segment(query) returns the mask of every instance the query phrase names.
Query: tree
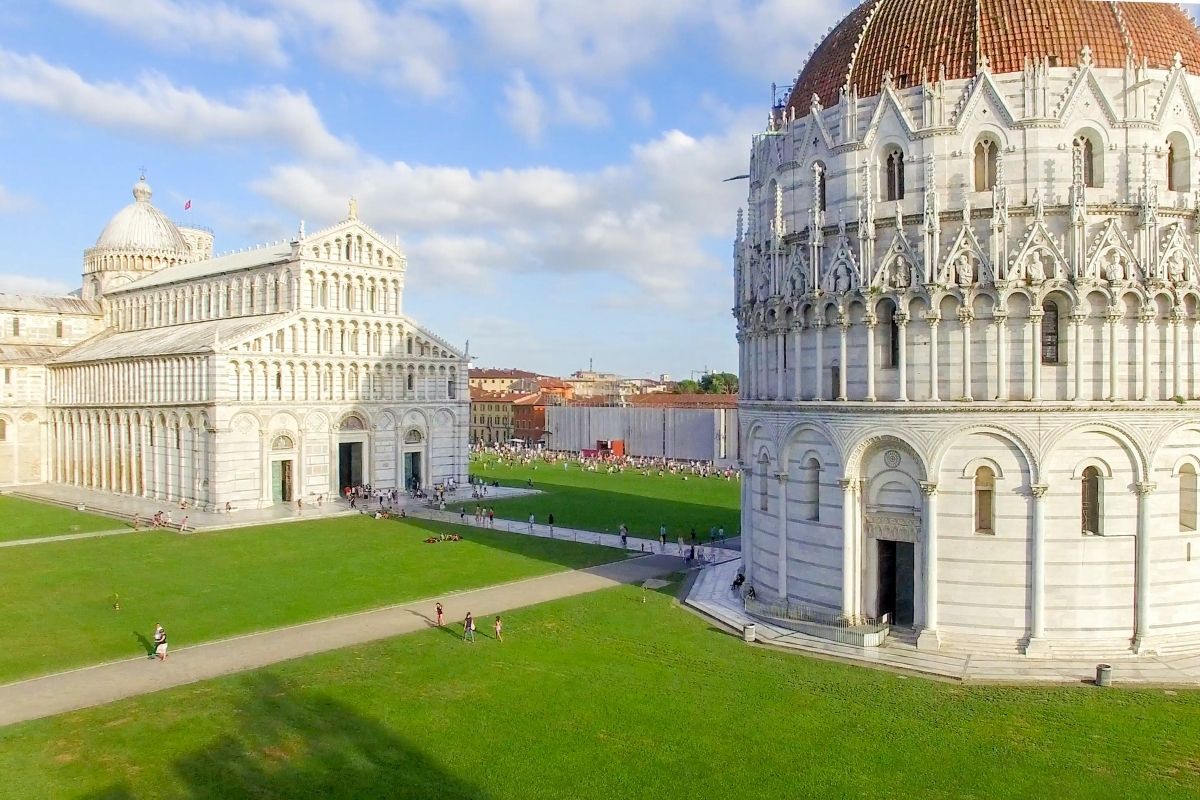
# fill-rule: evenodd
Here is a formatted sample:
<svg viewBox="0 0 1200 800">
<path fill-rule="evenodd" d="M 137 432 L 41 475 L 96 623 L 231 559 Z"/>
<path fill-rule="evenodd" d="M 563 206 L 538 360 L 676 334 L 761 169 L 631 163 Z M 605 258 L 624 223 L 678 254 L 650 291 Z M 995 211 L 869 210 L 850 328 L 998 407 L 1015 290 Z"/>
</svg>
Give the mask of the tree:
<svg viewBox="0 0 1200 800">
<path fill-rule="evenodd" d="M 711 394 L 729 394 L 738 392 L 738 377 L 730 372 L 704 374 L 699 383 L 699 389 L 702 393 Z"/>
<path fill-rule="evenodd" d="M 699 392 L 700 388 L 696 381 L 687 379 L 676 382 L 675 393 L 680 394 L 693 394 Z"/>
</svg>

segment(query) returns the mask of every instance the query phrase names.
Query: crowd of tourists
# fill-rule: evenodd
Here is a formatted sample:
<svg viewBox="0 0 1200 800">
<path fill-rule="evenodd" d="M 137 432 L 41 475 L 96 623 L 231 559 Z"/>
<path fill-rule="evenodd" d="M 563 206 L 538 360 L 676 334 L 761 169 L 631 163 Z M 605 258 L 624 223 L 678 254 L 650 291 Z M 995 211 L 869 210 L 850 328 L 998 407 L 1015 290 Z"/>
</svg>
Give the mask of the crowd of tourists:
<svg viewBox="0 0 1200 800">
<path fill-rule="evenodd" d="M 536 470 L 541 464 L 560 465 L 565 469 L 576 467 L 584 471 L 617 474 L 627 471 L 637 471 L 645 476 L 656 475 L 660 477 L 681 477 L 686 481 L 689 477 L 716 478 L 731 481 L 740 480 L 740 472 L 730 467 L 719 468 L 712 461 L 671 459 L 663 457 L 616 455 L 609 452 L 601 452 L 594 455 L 586 455 L 581 452 L 563 452 L 512 445 L 497 444 L 493 445 L 476 445 L 473 450 L 477 455 L 493 458 L 499 464 L 507 467 L 530 466 Z"/>
</svg>

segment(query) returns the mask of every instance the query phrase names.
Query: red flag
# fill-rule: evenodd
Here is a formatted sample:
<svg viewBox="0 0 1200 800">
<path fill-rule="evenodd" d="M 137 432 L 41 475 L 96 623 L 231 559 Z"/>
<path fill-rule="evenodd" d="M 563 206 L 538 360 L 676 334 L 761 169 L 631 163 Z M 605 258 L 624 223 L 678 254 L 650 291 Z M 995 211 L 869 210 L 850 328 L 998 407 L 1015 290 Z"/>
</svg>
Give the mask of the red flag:
<svg viewBox="0 0 1200 800">
<path fill-rule="evenodd" d="M 190 199 L 185 202 L 184 206 L 184 210 L 190 210 L 192 203 Z"/>
</svg>

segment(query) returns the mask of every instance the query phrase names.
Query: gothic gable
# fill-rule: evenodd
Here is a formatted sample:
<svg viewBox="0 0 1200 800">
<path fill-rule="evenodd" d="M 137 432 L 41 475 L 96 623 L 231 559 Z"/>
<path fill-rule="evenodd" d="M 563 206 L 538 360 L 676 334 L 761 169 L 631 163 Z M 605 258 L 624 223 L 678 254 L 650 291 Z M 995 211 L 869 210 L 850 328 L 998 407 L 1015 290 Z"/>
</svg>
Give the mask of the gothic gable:
<svg viewBox="0 0 1200 800">
<path fill-rule="evenodd" d="M 1035 219 L 1028 227 L 1014 253 L 1009 260 L 1004 278 L 1008 281 L 1025 281 L 1035 285 L 1047 280 L 1066 280 L 1069 274 L 1069 268 L 1061 248 L 1047 227 L 1041 214 L 1035 212 Z M 1038 212 L 1041 210 L 1040 200 L 1037 205 Z"/>
<path fill-rule="evenodd" d="M 1100 230 L 1093 239 L 1089 254 L 1082 275 L 1075 276 L 1078 281 L 1092 281 L 1103 280 L 1113 283 L 1123 283 L 1136 280 L 1140 281 L 1143 277 L 1143 270 L 1132 247 L 1115 219 L 1109 218 L 1101 226 Z"/>
<path fill-rule="evenodd" d="M 952 244 L 948 249 L 938 273 L 938 283 L 945 285 L 955 284 L 966 286 L 976 283 L 985 284 L 993 283 L 995 279 L 994 269 L 990 259 L 969 223 L 964 223 L 959 230 Z"/>
<path fill-rule="evenodd" d="M 886 250 L 872 284 L 882 289 L 901 289 L 913 286 L 919 282 L 919 271 L 922 259 L 905 235 L 903 227 L 897 227 L 891 242 Z"/>
<path fill-rule="evenodd" d="M 1167 280 L 1177 285 L 1197 283 L 1198 279 L 1198 266 L 1196 254 L 1190 243 L 1182 222 L 1170 225 L 1163 236 L 1159 252 L 1158 264 L 1163 273 L 1153 277 Z"/>
</svg>

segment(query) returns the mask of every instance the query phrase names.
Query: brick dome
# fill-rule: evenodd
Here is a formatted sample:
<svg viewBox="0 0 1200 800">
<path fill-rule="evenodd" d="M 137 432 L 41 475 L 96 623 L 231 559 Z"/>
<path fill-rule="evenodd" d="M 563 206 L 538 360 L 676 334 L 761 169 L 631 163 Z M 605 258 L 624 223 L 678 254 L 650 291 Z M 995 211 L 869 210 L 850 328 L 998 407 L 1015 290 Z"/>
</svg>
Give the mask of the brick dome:
<svg viewBox="0 0 1200 800">
<path fill-rule="evenodd" d="M 994 74 L 1021 71 L 1027 57 L 1049 57 L 1052 66 L 1074 66 L 1082 48 L 1089 45 L 1096 67 L 1123 68 L 1129 56 L 1154 68 L 1169 68 L 1177 51 L 1188 69 L 1200 68 L 1200 34 L 1191 18 L 1176 5 L 1140 2 L 1098 2 L 1082 0 L 865 0 L 833 29 L 818 46 L 799 75 L 787 102 L 800 114 L 807 113 L 814 93 L 826 107 L 836 103 L 843 85 L 855 86 L 862 97 L 877 94 L 885 71 L 890 71 L 898 88 L 919 84 L 925 72 L 932 80 L 943 65 L 946 79 L 962 79 L 975 75 L 981 57 L 986 57 Z"/>
</svg>

